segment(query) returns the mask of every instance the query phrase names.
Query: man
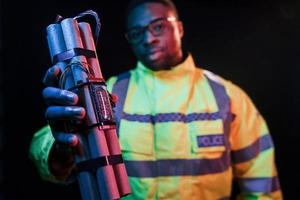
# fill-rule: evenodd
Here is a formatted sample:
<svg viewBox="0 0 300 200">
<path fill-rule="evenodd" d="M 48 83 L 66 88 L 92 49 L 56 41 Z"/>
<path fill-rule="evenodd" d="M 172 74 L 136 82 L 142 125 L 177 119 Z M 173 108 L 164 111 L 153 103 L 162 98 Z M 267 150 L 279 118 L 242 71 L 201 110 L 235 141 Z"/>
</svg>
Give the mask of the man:
<svg viewBox="0 0 300 200">
<path fill-rule="evenodd" d="M 274 148 L 266 123 L 250 99 L 239 87 L 224 79 L 200 68 L 196 68 L 191 55 L 183 51 L 181 42 L 184 32 L 182 23 L 179 19 L 176 9 L 172 2 L 168 0 L 140 0 L 131 2 L 128 11 L 126 36 L 138 60 L 136 68 L 126 73 L 108 80 L 108 90 L 119 97 L 116 109 L 119 139 L 130 182 L 132 194 L 125 198 L 132 199 L 223 199 L 230 198 L 233 178 L 238 181 L 241 189 L 240 199 L 282 199 L 281 192 L 274 160 Z M 31 147 L 31 157 L 37 164 L 41 174 L 45 179 L 56 181 L 66 181 L 74 166 L 71 154 L 66 151 L 62 151 L 55 139 L 70 146 L 76 146 L 78 140 L 75 135 L 61 133 L 51 133 L 50 128 L 46 127 L 34 135 Z M 85 115 L 85 109 L 75 106 L 79 99 L 76 94 L 53 87 L 47 87 L 43 93 L 45 100 L 50 105 L 45 113 L 48 120 L 72 119 L 82 119 Z M 59 69 L 54 66 L 47 73 L 45 82 L 49 85 L 59 73 Z M 56 106 L 59 101 L 60 106 Z"/>
</svg>

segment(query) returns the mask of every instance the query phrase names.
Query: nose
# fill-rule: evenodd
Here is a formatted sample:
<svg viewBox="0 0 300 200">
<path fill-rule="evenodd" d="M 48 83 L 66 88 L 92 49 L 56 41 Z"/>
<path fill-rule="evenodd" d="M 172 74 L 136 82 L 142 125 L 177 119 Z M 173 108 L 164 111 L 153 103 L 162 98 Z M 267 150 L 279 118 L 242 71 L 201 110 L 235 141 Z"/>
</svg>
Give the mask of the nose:
<svg viewBox="0 0 300 200">
<path fill-rule="evenodd" d="M 144 41 L 143 41 L 145 45 L 152 44 L 157 42 L 157 37 L 156 37 L 148 30 L 146 30 L 144 34 Z"/>
</svg>

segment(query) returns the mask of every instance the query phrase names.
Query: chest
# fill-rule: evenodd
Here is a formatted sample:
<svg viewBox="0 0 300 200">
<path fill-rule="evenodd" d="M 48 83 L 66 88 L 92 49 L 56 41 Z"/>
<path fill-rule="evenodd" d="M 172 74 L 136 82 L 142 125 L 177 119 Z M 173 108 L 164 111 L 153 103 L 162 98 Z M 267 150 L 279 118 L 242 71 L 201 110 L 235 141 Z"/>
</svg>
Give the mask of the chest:
<svg viewBox="0 0 300 200">
<path fill-rule="evenodd" d="M 125 159 L 143 159 L 186 158 L 210 157 L 211 158 L 220 156 L 220 153 L 225 150 L 225 142 L 223 122 L 221 118 L 215 97 L 207 81 L 194 79 L 183 79 L 169 83 L 154 78 L 144 81 L 138 81 L 130 84 L 128 90 L 124 106 L 124 110 L 120 126 L 119 133 L 120 143 Z"/>
</svg>

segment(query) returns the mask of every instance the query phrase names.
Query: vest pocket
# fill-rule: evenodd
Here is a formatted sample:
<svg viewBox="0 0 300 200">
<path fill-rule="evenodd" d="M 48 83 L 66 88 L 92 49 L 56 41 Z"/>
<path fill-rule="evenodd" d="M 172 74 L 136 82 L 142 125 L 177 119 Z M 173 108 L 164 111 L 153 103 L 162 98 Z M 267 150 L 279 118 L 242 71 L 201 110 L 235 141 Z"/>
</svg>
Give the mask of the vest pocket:
<svg viewBox="0 0 300 200">
<path fill-rule="evenodd" d="M 119 140 L 121 147 L 122 152 L 126 153 L 127 152 L 139 154 L 149 155 L 153 155 L 153 142 L 154 138 L 153 133 L 153 128 L 152 124 L 148 123 L 134 122 L 130 121 L 122 120 L 120 125 L 119 134 Z"/>
<path fill-rule="evenodd" d="M 192 153 L 197 155 L 201 157 L 214 158 L 218 157 L 226 150 L 225 143 L 226 143 L 225 138 L 222 120 L 215 120 L 213 121 L 201 121 L 193 123 L 193 125 L 190 129 L 190 134 L 192 146 Z"/>
</svg>

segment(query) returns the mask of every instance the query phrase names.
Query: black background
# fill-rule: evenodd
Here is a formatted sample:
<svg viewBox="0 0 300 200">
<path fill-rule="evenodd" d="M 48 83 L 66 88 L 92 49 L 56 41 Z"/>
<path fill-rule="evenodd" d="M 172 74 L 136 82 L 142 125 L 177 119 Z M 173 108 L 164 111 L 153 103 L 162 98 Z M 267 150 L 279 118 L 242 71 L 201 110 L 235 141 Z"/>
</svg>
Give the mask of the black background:
<svg viewBox="0 0 300 200">
<path fill-rule="evenodd" d="M 175 1 L 184 24 L 185 30 L 184 44 L 190 49 L 198 66 L 208 69 L 239 85 L 248 93 L 267 121 L 275 144 L 276 152 L 276 161 L 285 199 L 294 199 L 298 196 L 300 187 L 297 183 L 300 178 L 299 152 L 298 148 L 300 136 L 297 129 L 299 114 L 298 102 L 300 88 L 298 84 L 299 62 L 300 3 L 283 1 L 217 1 L 181 1 Z M 56 13 L 70 18 L 85 10 L 91 9 L 99 13 L 102 24 L 99 43 L 97 47 L 98 55 L 104 76 L 106 78 L 134 67 L 135 59 L 123 35 L 124 31 L 125 8 L 128 1 L 99 0 L 95 1 L 42 1 L 34 3 L 30 1 L 15 1 L 3 0 L 2 5 L 2 32 L 3 54 L 2 77 L 4 77 L 4 107 L 5 111 L 4 130 L 4 182 L 0 185 L 4 189 L 5 199 L 81 199 L 76 183 L 69 186 L 62 186 L 42 181 L 32 163 L 28 158 L 28 150 L 32 134 L 46 123 L 44 116 L 45 105 L 40 94 L 43 88 L 42 79 L 46 70 L 51 65 L 46 40 L 45 28 L 54 21 Z"/>
</svg>

